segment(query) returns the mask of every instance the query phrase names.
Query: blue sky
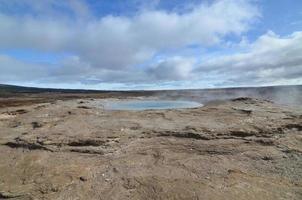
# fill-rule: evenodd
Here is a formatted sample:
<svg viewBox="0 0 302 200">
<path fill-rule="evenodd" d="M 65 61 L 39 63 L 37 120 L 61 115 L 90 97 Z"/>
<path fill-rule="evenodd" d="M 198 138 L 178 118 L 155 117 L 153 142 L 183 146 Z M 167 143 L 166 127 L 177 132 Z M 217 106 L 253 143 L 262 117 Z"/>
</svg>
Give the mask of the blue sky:
<svg viewBox="0 0 302 200">
<path fill-rule="evenodd" d="M 97 89 L 115 90 L 142 89 L 169 89 L 233 87 L 275 85 L 302 84 L 302 0 L 193 0 L 189 1 L 175 0 L 153 0 L 149 1 L 137 0 L 68 0 L 64 1 L 54 0 L 0 0 L 0 83 L 42 87 Z"/>
</svg>

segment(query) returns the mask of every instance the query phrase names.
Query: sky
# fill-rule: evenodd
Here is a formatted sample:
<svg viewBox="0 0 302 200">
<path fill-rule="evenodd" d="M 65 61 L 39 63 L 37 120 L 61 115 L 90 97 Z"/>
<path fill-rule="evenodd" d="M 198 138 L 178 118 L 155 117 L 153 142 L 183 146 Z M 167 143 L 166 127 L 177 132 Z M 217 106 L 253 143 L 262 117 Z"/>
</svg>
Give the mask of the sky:
<svg viewBox="0 0 302 200">
<path fill-rule="evenodd" d="M 258 86 L 302 84 L 302 0 L 296 0 L 134 0 L 0 0 L 0 84 L 9 84 L 38 87 L 57 88 L 116 90 L 189 89 Z"/>
</svg>

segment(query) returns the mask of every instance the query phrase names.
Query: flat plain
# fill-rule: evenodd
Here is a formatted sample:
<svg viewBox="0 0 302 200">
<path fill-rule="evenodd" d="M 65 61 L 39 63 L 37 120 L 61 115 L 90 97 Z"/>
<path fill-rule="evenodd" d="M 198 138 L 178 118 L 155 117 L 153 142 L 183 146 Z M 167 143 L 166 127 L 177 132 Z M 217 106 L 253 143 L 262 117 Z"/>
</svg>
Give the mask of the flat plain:
<svg viewBox="0 0 302 200">
<path fill-rule="evenodd" d="M 301 99 L 301 87 L 294 87 L 206 90 L 135 92 L 113 92 L 37 90 L 17 88 L 17 90 L 7 89 L 1 94 L 0 103 L 0 199 L 135 199 L 277 199 L 302 199 L 302 109 L 299 103 Z M 151 110 L 137 111 L 113 111 L 104 109 L 101 104 L 105 101 L 126 100 L 128 99 L 187 99 L 206 104 L 202 107 L 186 109 Z"/>
</svg>

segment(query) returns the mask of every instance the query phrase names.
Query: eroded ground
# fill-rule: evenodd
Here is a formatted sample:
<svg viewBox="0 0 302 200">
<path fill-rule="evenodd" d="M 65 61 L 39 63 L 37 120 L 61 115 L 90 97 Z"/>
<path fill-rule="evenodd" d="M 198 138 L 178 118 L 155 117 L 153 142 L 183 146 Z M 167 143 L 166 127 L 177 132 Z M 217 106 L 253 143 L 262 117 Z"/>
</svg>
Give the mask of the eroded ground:
<svg viewBox="0 0 302 200">
<path fill-rule="evenodd" d="M 302 199 L 302 110 L 282 107 L 267 101 L 244 98 L 234 100 L 208 104 L 201 108 L 176 110 L 142 111 L 106 111 L 100 106 L 100 101 L 91 99 L 61 101 L 0 109 L 0 199 L 101 199 L 105 200 L 116 199 L 189 199 L 298 199 Z"/>
</svg>

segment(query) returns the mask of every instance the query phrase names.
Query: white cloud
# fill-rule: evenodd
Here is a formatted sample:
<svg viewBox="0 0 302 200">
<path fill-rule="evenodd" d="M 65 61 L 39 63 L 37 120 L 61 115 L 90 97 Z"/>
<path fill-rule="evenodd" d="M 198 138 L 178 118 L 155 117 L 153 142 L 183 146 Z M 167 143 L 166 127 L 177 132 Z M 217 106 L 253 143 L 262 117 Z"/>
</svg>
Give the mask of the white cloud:
<svg viewBox="0 0 302 200">
<path fill-rule="evenodd" d="M 174 57 L 161 61 L 154 66 L 150 68 L 147 72 L 152 79 L 155 80 L 160 80 L 160 81 L 164 80 L 173 81 L 182 80 L 186 80 L 192 78 L 192 70 L 193 70 L 196 63 L 196 60 L 192 58 Z"/>
<path fill-rule="evenodd" d="M 278 84 L 282 82 L 283 84 L 287 81 L 292 83 L 294 79 L 298 83 L 302 84 L 302 32 L 296 32 L 286 37 L 282 37 L 277 35 L 271 31 L 258 38 L 255 42 L 248 45 L 245 53 L 235 53 L 231 55 L 224 56 L 220 56 L 210 59 L 203 63 L 201 65 L 197 70 L 200 73 L 210 73 L 223 74 L 225 78 L 225 83 L 234 85 L 237 84 L 253 85 Z"/>
<path fill-rule="evenodd" d="M 46 52 L 67 52 L 73 54 L 77 60 L 72 61 L 68 58 L 60 63 L 59 69 L 50 75 L 56 74 L 64 80 L 77 81 L 87 79 L 116 82 L 144 80 L 144 77 L 137 78 L 138 70 L 142 76 L 145 72 L 141 68 L 137 69 L 137 66 L 151 60 L 155 54 L 167 49 L 184 47 L 191 44 L 206 46 L 217 44 L 226 36 L 230 34 L 235 34 L 239 35 L 249 30 L 250 26 L 259 16 L 258 8 L 252 1 L 242 0 L 217 0 L 210 4 L 206 3 L 199 4 L 183 13 L 172 11 L 143 9 L 131 16 L 118 16 L 110 15 L 99 18 L 93 16 L 83 1 L 62 1 L 48 0 L 44 1 L 32 0 L 27 1 L 3 0 L 0 3 L 0 46 L 4 49 L 31 49 Z M 162 63 L 155 68 L 150 69 L 154 74 L 155 80 L 184 79 L 188 77 L 192 66 L 186 62 L 181 61 L 182 67 L 178 66 L 171 67 L 168 61 Z M 7 7 L 12 8 L 26 8 L 23 14 L 11 12 L 4 12 Z M 158 75 L 160 71 L 167 73 Z M 168 73 L 168 69 L 173 71 Z"/>
<path fill-rule="evenodd" d="M 37 0 L 1 0 L 0 5 L 0 49 L 3 53 L 8 49 L 30 49 L 40 52 L 48 52 L 57 53 L 66 52 L 71 55 L 64 58 L 54 65 L 22 61 L 12 57 L 0 55 L 0 82 L 17 81 L 30 81 L 35 80 L 40 82 L 70 84 L 76 83 L 93 84 L 101 83 L 146 84 L 178 81 L 199 80 L 204 84 L 222 86 L 255 85 L 294 83 L 302 83 L 302 32 L 296 32 L 285 37 L 278 35 L 271 31 L 261 36 L 255 41 L 251 42 L 245 34 L 260 16 L 256 3 L 252 0 L 218 0 L 200 4 L 185 10 L 185 12 L 169 11 L 143 8 L 131 16 L 115 15 L 110 15 L 99 17 L 94 16 L 83 0 L 69 0 L 65 1 L 47 0 L 43 1 Z M 176 49 L 183 49 L 190 45 L 197 45 L 206 48 L 213 45 L 220 45 L 225 44 L 230 50 L 239 49 L 239 53 L 211 56 L 204 54 L 199 57 L 174 55 L 167 56 L 158 61 L 154 57 L 164 51 Z M 238 43 L 224 41 L 229 34 L 243 39 Z"/>
<path fill-rule="evenodd" d="M 4 55 L 0 55 L 0 81 L 6 82 L 19 80 L 17 81 L 28 81 L 34 79 L 38 80 L 40 76 L 41 77 L 44 77 L 48 75 L 47 69 L 44 66 L 44 68 L 37 64 L 33 63 L 28 63 L 20 61 L 17 60 L 11 57 Z"/>
</svg>

